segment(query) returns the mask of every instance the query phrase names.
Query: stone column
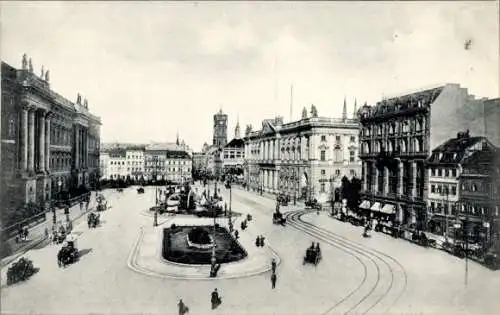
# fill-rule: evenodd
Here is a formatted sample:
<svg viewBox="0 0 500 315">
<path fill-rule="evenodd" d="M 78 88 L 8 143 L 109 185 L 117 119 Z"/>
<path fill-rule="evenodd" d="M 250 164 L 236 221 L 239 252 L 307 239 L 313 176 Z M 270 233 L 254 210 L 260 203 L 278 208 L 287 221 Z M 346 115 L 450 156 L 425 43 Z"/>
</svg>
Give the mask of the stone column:
<svg viewBox="0 0 500 315">
<path fill-rule="evenodd" d="M 45 152 L 45 169 L 48 173 L 50 170 L 50 140 L 51 142 L 50 135 L 51 135 L 50 130 L 51 132 L 50 123 L 50 114 L 47 114 L 45 121 L 45 144 L 44 148 Z"/>
<path fill-rule="evenodd" d="M 275 157 L 274 146 L 274 140 L 270 140 L 270 159 L 274 161 Z"/>
<path fill-rule="evenodd" d="M 20 145 L 21 150 L 20 163 L 20 168 L 22 172 L 23 172 L 27 171 L 28 165 L 28 109 L 25 105 L 22 109 L 21 116 L 21 125 L 20 132 L 21 130 Z"/>
<path fill-rule="evenodd" d="M 403 195 L 404 189 L 404 182 L 403 178 L 404 174 L 404 166 L 403 161 L 400 160 L 399 163 L 398 189 L 398 193 L 400 196 Z"/>
<path fill-rule="evenodd" d="M 417 187 L 416 183 L 417 177 L 417 166 L 416 162 L 412 162 L 412 196 L 415 197 L 417 196 Z"/>
<path fill-rule="evenodd" d="M 368 162 L 364 161 L 362 164 L 363 170 L 363 190 L 366 191 L 368 190 L 367 181 L 368 176 L 367 175 L 368 171 L 369 171 L 367 167 Z"/>
<path fill-rule="evenodd" d="M 264 144 L 262 140 L 259 143 L 260 152 L 259 157 L 260 160 L 263 160 L 264 152 Z"/>
<path fill-rule="evenodd" d="M 79 167 L 79 160 L 80 162 L 79 153 L 79 142 L 80 144 L 79 135 L 79 129 L 78 125 L 75 125 L 75 129 L 74 134 L 75 139 L 74 143 L 75 147 L 74 151 L 75 156 L 74 157 L 75 165 L 75 169 L 78 169 Z"/>
<path fill-rule="evenodd" d="M 29 173 L 34 171 L 34 163 L 35 141 L 35 112 L 34 108 L 31 108 L 28 113 L 28 165 L 28 169 Z"/>
<path fill-rule="evenodd" d="M 39 147 L 38 154 L 39 152 L 38 165 L 38 171 L 44 173 L 45 171 L 45 112 L 41 111 L 38 118 L 39 120 L 38 126 L 38 130 L 39 134 L 38 135 Z"/>
<path fill-rule="evenodd" d="M 378 189 L 379 189 L 378 185 L 379 181 L 378 180 L 379 174 L 379 170 L 374 163 L 373 167 L 375 171 L 374 182 L 374 189 L 373 191 L 375 194 L 378 193 Z"/>
<path fill-rule="evenodd" d="M 386 167 L 384 167 L 384 195 L 387 195 L 389 192 L 389 169 L 386 165 Z"/>
</svg>

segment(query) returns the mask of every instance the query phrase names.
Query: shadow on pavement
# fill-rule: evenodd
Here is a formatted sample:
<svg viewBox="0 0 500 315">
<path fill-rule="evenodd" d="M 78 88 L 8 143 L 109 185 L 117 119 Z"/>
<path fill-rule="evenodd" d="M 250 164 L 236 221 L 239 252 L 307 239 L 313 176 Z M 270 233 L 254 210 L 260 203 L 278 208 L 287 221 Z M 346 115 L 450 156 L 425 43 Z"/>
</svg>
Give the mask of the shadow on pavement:
<svg viewBox="0 0 500 315">
<path fill-rule="evenodd" d="M 91 248 L 89 249 L 85 249 L 79 250 L 79 256 L 80 258 L 89 253 L 93 250 Z"/>
</svg>

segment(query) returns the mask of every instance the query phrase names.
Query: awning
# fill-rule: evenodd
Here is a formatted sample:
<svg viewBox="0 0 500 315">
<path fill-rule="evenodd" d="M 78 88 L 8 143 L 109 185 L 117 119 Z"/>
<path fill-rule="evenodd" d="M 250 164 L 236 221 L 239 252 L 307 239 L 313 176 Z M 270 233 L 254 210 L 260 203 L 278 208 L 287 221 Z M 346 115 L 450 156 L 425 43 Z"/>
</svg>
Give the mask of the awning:
<svg viewBox="0 0 500 315">
<path fill-rule="evenodd" d="M 371 207 L 370 209 L 373 211 L 381 211 L 381 204 L 379 202 L 375 202 Z"/>
<path fill-rule="evenodd" d="M 392 214 L 395 213 L 395 209 L 394 205 L 390 204 L 385 204 L 380 210 L 380 212 L 388 214 Z"/>
<path fill-rule="evenodd" d="M 359 208 L 366 209 L 370 209 L 370 201 L 366 200 L 363 200 L 359 207 Z"/>
</svg>

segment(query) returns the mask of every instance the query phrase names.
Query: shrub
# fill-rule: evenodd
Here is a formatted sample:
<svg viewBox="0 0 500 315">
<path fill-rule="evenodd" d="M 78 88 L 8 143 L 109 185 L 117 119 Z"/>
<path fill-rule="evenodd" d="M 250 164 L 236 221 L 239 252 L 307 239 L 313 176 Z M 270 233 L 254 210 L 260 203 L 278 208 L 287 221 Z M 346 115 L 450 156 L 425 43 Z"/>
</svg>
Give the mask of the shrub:
<svg viewBox="0 0 500 315">
<path fill-rule="evenodd" d="M 197 244 L 210 244 L 211 242 L 209 235 L 209 234 L 210 233 L 203 228 L 199 227 L 195 227 L 189 232 L 188 236 L 190 241 Z"/>
</svg>

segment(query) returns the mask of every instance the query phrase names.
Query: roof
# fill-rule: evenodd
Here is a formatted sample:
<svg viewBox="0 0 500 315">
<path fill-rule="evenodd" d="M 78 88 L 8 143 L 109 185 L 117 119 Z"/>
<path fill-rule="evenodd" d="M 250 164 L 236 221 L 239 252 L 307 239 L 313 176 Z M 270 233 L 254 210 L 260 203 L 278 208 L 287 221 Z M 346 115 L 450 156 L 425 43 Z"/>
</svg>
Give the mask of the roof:
<svg viewBox="0 0 500 315">
<path fill-rule="evenodd" d="M 174 142 L 171 143 L 168 142 L 164 143 L 154 143 L 147 145 L 145 149 L 148 150 L 158 150 L 156 151 L 165 150 L 179 150 L 179 148 L 181 147 Z"/>
<path fill-rule="evenodd" d="M 458 138 L 453 138 L 448 140 L 433 150 L 431 155 L 426 161 L 431 164 L 450 163 L 461 163 L 463 159 L 467 157 L 470 153 L 468 149 L 481 142 L 487 141 L 486 137 L 471 137 L 467 134 L 459 133 Z"/>
<path fill-rule="evenodd" d="M 407 108 L 418 106 L 418 104 L 432 104 L 442 92 L 445 86 L 441 86 L 439 87 L 425 90 L 397 97 L 391 98 L 377 102 L 376 106 L 374 109 L 374 114 L 383 114 L 389 112 L 399 111 L 409 109 Z"/>
<path fill-rule="evenodd" d="M 225 147 L 231 147 L 240 148 L 244 147 L 244 140 L 240 138 L 238 139 L 235 138 L 230 141 L 230 142 L 225 145 Z"/>
<path fill-rule="evenodd" d="M 166 153 L 168 159 L 191 159 L 190 155 L 187 152 L 183 151 L 174 151 L 168 150 Z"/>
<path fill-rule="evenodd" d="M 492 165 L 496 163 L 498 166 L 500 159 L 500 150 L 496 149 L 491 149 L 493 150 L 486 150 L 474 151 L 473 153 L 466 157 L 462 163 L 463 166 L 482 165 Z"/>
</svg>

